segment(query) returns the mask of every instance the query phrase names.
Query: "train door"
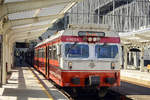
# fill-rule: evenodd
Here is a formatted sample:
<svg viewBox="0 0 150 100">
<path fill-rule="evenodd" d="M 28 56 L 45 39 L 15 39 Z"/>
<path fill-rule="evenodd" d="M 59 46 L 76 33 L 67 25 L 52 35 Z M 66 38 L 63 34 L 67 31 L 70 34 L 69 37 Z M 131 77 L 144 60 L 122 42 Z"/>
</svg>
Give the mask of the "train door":
<svg viewBox="0 0 150 100">
<path fill-rule="evenodd" d="M 42 56 L 43 62 L 42 60 L 43 64 L 42 69 L 45 76 L 46 76 L 46 47 L 43 48 Z"/>
<path fill-rule="evenodd" d="M 40 53 L 38 48 L 37 53 L 37 68 L 39 71 L 39 53 Z"/>
<path fill-rule="evenodd" d="M 48 58 L 49 52 L 49 48 L 50 47 L 46 46 L 46 59 L 45 57 L 46 61 L 46 69 L 45 67 L 46 71 L 45 69 L 46 73 L 45 71 L 46 75 L 46 78 L 50 77 L 49 76 L 49 56 Z"/>
<path fill-rule="evenodd" d="M 51 70 L 52 62 L 52 46 L 49 46 L 48 49 L 48 77 L 50 78 L 51 71 L 50 73 Z"/>
</svg>

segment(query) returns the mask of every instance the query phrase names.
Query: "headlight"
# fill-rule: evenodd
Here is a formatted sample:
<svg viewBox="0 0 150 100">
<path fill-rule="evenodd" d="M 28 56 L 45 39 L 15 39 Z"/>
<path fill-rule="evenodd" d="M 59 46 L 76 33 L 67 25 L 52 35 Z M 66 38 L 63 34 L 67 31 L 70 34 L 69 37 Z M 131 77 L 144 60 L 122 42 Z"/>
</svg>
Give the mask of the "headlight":
<svg viewBox="0 0 150 100">
<path fill-rule="evenodd" d="M 96 42 L 97 40 L 96 36 L 95 38 L 94 36 L 93 41 Z"/>
<path fill-rule="evenodd" d="M 115 69 L 115 63 L 113 61 L 111 64 L 111 69 Z"/>
<path fill-rule="evenodd" d="M 92 40 L 91 36 L 90 38 L 89 36 L 88 41 L 91 42 Z"/>
<path fill-rule="evenodd" d="M 68 68 L 71 69 L 72 69 L 72 62 L 68 62 Z"/>
</svg>

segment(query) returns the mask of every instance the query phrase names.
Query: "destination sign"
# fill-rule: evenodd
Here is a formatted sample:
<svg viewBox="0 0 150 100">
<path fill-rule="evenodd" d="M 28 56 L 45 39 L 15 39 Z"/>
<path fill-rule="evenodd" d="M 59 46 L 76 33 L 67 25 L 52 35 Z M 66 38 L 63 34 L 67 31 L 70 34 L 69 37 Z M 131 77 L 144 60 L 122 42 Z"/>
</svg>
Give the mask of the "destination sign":
<svg viewBox="0 0 150 100">
<path fill-rule="evenodd" d="M 90 31 L 79 31 L 78 34 L 80 36 L 97 36 L 104 37 L 105 35 L 105 33 L 104 32 L 100 32 Z"/>
</svg>

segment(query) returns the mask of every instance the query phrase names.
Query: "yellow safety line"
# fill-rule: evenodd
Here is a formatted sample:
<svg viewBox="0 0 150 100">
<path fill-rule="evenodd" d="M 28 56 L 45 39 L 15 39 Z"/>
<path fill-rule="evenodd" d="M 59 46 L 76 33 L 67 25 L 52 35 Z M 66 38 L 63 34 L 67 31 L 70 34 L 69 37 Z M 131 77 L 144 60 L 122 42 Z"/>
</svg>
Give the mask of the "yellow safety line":
<svg viewBox="0 0 150 100">
<path fill-rule="evenodd" d="M 29 68 L 33 75 L 38 81 L 45 94 L 48 96 L 49 100 L 55 100 L 53 98 L 46 89 L 36 76 L 34 74 L 30 68 Z"/>
<path fill-rule="evenodd" d="M 140 86 L 147 87 L 145 88 L 150 88 L 150 85 L 147 84 L 150 83 L 149 81 L 139 80 L 139 79 L 127 77 L 121 76 L 121 81 L 127 82 L 133 84 Z M 140 82 L 139 83 L 139 81 L 140 81 Z M 141 82 L 142 82 L 142 83 L 141 84 Z M 144 85 L 144 83 L 145 83 L 145 84 Z"/>
</svg>

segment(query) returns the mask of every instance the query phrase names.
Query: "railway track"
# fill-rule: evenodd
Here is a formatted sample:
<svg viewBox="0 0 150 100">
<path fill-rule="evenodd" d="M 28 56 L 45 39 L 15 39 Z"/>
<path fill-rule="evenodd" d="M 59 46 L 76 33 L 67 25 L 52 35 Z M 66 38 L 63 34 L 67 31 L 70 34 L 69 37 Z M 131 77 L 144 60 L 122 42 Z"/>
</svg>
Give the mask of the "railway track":
<svg viewBox="0 0 150 100">
<path fill-rule="evenodd" d="M 72 92 L 75 91 L 71 88 L 63 88 L 55 84 L 52 80 L 48 80 L 48 82 L 52 83 L 53 87 L 54 88 L 55 88 L 61 92 L 62 94 L 68 98 L 68 100 L 130 100 L 132 99 L 127 98 L 124 96 L 118 93 L 111 90 L 110 91 L 109 89 L 107 94 L 104 98 L 100 98 L 97 94 L 98 93 L 94 92 L 89 91 L 89 92 L 82 90 L 77 90 L 77 91 L 76 93 Z M 34 74 L 44 87 L 48 90 L 48 86 L 44 83 L 36 73 L 30 68 L 31 70 Z M 42 73 L 41 76 L 42 74 L 44 78 L 44 76 Z M 40 73 L 39 70 L 38 72 Z"/>
<path fill-rule="evenodd" d="M 55 87 L 56 88 L 60 90 L 58 91 L 61 91 L 64 95 L 68 97 L 69 100 L 133 100 L 131 99 L 130 99 L 118 93 L 111 90 L 108 90 L 108 92 L 106 96 L 102 98 L 101 98 L 94 92 L 86 92 L 82 90 L 79 91 L 79 89 L 76 95 L 72 93 L 72 91 L 73 90 L 69 89 L 62 88 L 58 86 L 51 80 L 48 81 L 51 82 Z"/>
</svg>

